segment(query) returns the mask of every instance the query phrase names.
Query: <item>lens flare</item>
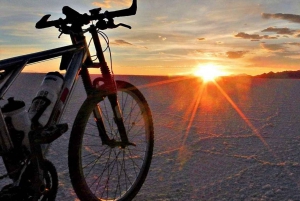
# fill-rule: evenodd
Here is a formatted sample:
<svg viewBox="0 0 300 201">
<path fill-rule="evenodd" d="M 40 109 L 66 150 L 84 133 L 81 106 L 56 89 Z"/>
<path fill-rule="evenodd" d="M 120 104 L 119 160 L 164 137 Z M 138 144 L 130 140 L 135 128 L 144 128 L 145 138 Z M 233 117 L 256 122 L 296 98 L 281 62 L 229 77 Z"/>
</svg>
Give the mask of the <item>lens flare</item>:
<svg viewBox="0 0 300 201">
<path fill-rule="evenodd" d="M 202 78 L 204 82 L 214 81 L 218 77 L 226 75 L 227 74 L 223 71 L 222 71 L 220 67 L 214 64 L 213 64 L 209 63 L 211 64 L 200 65 L 198 66 L 193 74 L 198 77 Z"/>
</svg>

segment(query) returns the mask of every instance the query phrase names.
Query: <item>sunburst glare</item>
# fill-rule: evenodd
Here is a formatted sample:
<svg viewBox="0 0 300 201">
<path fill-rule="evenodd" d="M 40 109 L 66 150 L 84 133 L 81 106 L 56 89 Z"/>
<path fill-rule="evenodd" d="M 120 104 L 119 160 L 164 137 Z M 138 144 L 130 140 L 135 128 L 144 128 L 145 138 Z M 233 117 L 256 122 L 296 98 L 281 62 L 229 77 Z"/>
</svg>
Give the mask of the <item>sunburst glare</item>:
<svg viewBox="0 0 300 201">
<path fill-rule="evenodd" d="M 212 63 L 208 63 L 208 64 L 201 65 L 203 64 L 198 65 L 193 74 L 198 77 L 202 78 L 204 82 L 214 81 L 217 78 L 221 76 L 223 76 L 227 74 L 221 67 Z"/>
</svg>

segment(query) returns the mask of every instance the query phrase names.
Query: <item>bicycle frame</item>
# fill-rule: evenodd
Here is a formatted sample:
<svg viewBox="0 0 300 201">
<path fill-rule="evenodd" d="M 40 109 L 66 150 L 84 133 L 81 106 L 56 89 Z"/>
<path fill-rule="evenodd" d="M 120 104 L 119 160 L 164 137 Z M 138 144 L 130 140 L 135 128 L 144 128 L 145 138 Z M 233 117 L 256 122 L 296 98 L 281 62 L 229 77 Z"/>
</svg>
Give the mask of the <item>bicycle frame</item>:
<svg viewBox="0 0 300 201">
<path fill-rule="evenodd" d="M 80 72 L 87 95 L 93 88 L 93 84 L 90 78 L 89 73 L 87 68 L 93 67 L 94 68 L 100 68 L 102 75 L 100 81 L 104 82 L 103 90 L 109 93 L 108 97 L 112 105 L 113 110 L 117 125 L 119 129 L 122 141 L 122 146 L 131 145 L 128 140 L 125 130 L 121 113 L 119 107 L 116 95 L 116 87 L 106 63 L 98 34 L 95 27 L 91 25 L 90 33 L 91 33 L 100 63 L 93 63 L 91 59 L 88 47 L 84 35 L 70 35 L 73 45 L 53 49 L 49 50 L 7 59 L 0 61 L 0 83 L 4 82 L 0 89 L 0 97 L 1 99 L 17 77 L 27 64 L 38 62 L 50 59 L 55 57 L 62 56 L 61 60 L 60 69 L 66 69 L 65 80 L 52 113 L 46 127 L 53 124 L 58 123 L 62 115 L 71 95 L 79 74 Z M 13 147 L 1 110 L 0 111 L 0 148 L 2 148 L 0 155 L 12 149 Z M 94 114 L 97 119 L 100 120 L 98 124 L 99 134 L 104 143 L 113 146 L 112 144 L 117 142 L 110 141 L 105 132 L 104 126 L 100 123 L 102 118 L 100 108 L 94 110 Z"/>
</svg>

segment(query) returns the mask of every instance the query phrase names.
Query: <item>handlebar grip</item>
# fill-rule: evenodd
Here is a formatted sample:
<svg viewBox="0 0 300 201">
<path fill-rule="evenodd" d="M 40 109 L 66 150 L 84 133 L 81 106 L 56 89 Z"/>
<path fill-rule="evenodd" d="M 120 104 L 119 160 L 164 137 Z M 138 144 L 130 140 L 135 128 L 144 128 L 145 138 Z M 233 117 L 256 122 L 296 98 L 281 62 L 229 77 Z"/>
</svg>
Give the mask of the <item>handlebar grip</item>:
<svg viewBox="0 0 300 201">
<path fill-rule="evenodd" d="M 83 14 L 83 15 L 68 6 L 64 6 L 62 10 L 63 14 L 67 15 L 66 16 L 66 21 L 72 23 L 77 22 L 75 23 L 89 24 L 90 20 L 90 18 L 87 14 Z"/>
<path fill-rule="evenodd" d="M 137 0 L 133 0 L 131 7 L 130 7 L 127 9 L 120 10 L 116 11 L 107 12 L 105 13 L 108 18 L 120 17 L 125 16 L 135 15 L 137 10 Z"/>
<path fill-rule="evenodd" d="M 62 10 L 62 13 L 66 15 L 68 17 L 78 17 L 79 16 L 80 18 L 81 14 L 76 11 L 68 6 L 64 6 Z"/>
<path fill-rule="evenodd" d="M 54 26 L 56 25 L 56 21 L 47 21 L 51 15 L 49 14 L 44 16 L 37 22 L 35 27 L 38 29 L 48 28 L 49 27 Z"/>
</svg>

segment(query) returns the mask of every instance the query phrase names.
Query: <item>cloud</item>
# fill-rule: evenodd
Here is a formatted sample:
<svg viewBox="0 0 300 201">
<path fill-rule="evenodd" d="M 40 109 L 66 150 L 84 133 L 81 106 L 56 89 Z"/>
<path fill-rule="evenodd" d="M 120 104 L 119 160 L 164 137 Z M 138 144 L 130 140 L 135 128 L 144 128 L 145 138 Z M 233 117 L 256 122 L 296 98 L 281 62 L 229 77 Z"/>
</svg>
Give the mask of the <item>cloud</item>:
<svg viewBox="0 0 300 201">
<path fill-rule="evenodd" d="M 248 67 L 254 68 L 261 67 L 265 68 L 274 69 L 271 71 L 276 71 L 280 70 L 281 71 L 284 69 L 293 69 L 298 70 L 299 68 L 299 59 L 297 58 L 292 58 L 283 56 L 279 55 L 272 55 L 265 57 L 267 56 L 261 56 L 253 57 L 249 58 L 250 65 Z"/>
<path fill-rule="evenodd" d="M 263 48 L 265 50 L 273 52 L 281 52 L 285 50 L 285 47 L 281 44 L 270 44 L 262 43 L 260 44 L 261 48 Z"/>
<path fill-rule="evenodd" d="M 137 44 L 133 44 L 124 40 L 118 39 L 120 40 L 115 40 L 111 42 L 110 43 L 110 44 L 123 47 L 128 46 L 126 47 L 131 46 L 133 48 L 148 50 L 149 48 L 145 46 Z"/>
<path fill-rule="evenodd" d="M 239 32 L 239 33 L 235 35 L 235 37 L 245 39 L 257 40 L 264 39 L 277 39 L 277 37 L 271 37 L 267 35 L 262 35 L 262 36 L 258 34 L 248 34 L 243 32 Z"/>
<path fill-rule="evenodd" d="M 246 39 L 251 39 L 255 40 L 262 39 L 262 37 L 260 35 L 256 34 L 248 34 L 243 32 L 240 32 L 234 36 L 236 37 Z"/>
<path fill-rule="evenodd" d="M 262 13 L 262 17 L 266 19 L 271 19 L 271 18 L 275 19 L 279 19 L 286 20 L 291 22 L 300 23 L 300 15 L 291 14 L 275 13 L 277 14 Z"/>
<path fill-rule="evenodd" d="M 105 0 L 102 2 L 93 2 L 92 4 L 98 7 L 109 8 L 113 7 L 113 5 L 128 6 L 130 6 L 132 2 L 132 0 Z"/>
<path fill-rule="evenodd" d="M 235 59 L 243 57 L 248 51 L 229 51 L 226 53 L 228 58 L 233 59 Z"/>
<path fill-rule="evenodd" d="M 198 38 L 199 41 L 201 41 L 205 40 L 205 38 Z"/>
<path fill-rule="evenodd" d="M 36 37 L 36 29 L 34 29 L 34 23 L 30 22 L 18 22 L 20 23 L 15 23 L 12 25 L 5 26 L 1 26 L 0 29 L 2 31 L 6 31 L 9 35 L 21 37 Z"/>
<path fill-rule="evenodd" d="M 167 38 L 166 37 L 158 36 L 161 40 L 165 41 Z"/>
<path fill-rule="evenodd" d="M 110 43 L 115 45 L 122 46 L 134 45 L 124 40 L 116 40 L 113 42 Z"/>
<path fill-rule="evenodd" d="M 285 44 L 293 46 L 300 46 L 300 43 L 298 42 L 288 42 L 290 43 L 285 43 Z"/>
<path fill-rule="evenodd" d="M 287 28 L 279 28 L 273 27 L 269 27 L 266 29 L 262 30 L 262 32 L 273 32 L 279 34 L 293 35 L 294 34 L 297 32 L 299 32 L 298 30 L 294 30 Z"/>
</svg>

